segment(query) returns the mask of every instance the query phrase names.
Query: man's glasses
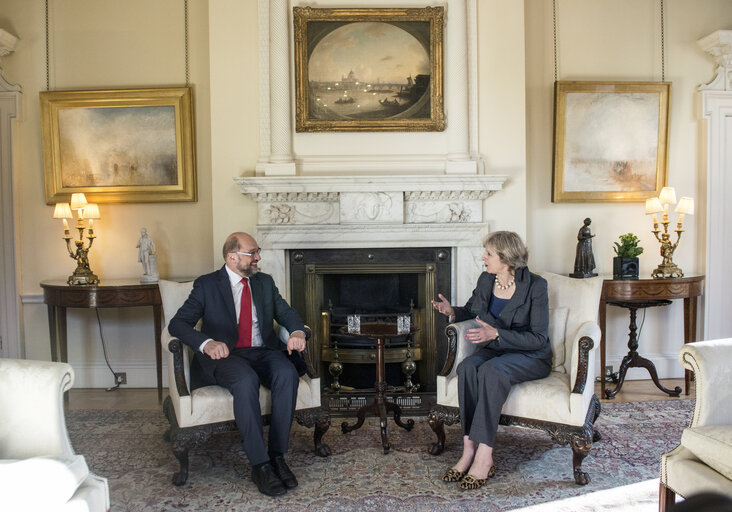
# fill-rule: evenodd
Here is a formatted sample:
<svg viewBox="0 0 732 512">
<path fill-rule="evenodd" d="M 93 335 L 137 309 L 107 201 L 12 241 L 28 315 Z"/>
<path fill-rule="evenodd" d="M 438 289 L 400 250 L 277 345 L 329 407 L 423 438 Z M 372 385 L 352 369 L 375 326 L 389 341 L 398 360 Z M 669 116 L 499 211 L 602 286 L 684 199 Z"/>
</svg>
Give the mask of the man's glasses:
<svg viewBox="0 0 732 512">
<path fill-rule="evenodd" d="M 232 251 L 232 253 L 239 255 L 243 255 L 247 256 L 252 257 L 256 254 L 257 255 L 261 255 L 261 248 L 257 248 L 255 251 L 251 252 Z"/>
</svg>

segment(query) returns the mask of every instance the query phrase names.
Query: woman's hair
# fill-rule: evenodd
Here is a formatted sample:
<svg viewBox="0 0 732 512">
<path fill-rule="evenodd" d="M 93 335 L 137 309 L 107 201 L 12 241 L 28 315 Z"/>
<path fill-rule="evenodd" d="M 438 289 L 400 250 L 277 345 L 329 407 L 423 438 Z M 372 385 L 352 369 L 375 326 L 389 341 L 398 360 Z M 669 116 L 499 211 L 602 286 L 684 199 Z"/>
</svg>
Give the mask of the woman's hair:
<svg viewBox="0 0 732 512">
<path fill-rule="evenodd" d="M 484 241 L 483 246 L 485 247 L 489 245 L 494 249 L 502 262 L 508 265 L 511 270 L 515 270 L 519 268 L 526 267 L 528 263 L 528 250 L 518 234 L 508 231 L 496 231 L 487 236 Z"/>
</svg>

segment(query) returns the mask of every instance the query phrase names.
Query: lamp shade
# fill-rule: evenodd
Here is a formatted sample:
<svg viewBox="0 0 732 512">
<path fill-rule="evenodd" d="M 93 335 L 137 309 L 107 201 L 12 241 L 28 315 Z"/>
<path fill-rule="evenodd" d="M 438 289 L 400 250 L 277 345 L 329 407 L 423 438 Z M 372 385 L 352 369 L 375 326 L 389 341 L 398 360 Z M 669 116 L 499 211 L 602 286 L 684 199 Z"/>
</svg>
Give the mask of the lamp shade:
<svg viewBox="0 0 732 512">
<path fill-rule="evenodd" d="M 84 209 L 84 217 L 88 219 L 100 219 L 100 213 L 97 203 L 88 203 Z"/>
<path fill-rule="evenodd" d="M 659 199 L 661 204 L 676 204 L 677 200 L 676 199 L 675 189 L 672 187 L 664 187 L 659 195 Z"/>
<path fill-rule="evenodd" d="M 88 203 L 83 193 L 73 193 L 71 199 L 71 203 L 70 208 L 73 210 L 78 210 L 86 207 Z"/>
<path fill-rule="evenodd" d="M 647 215 L 655 213 L 663 212 L 663 207 L 658 197 L 647 198 L 645 205 L 645 214 Z"/>
<path fill-rule="evenodd" d="M 69 203 L 56 203 L 53 215 L 53 218 L 72 218 L 72 214 Z"/>
<path fill-rule="evenodd" d="M 689 197 L 681 197 L 677 206 L 675 210 L 676 213 L 692 215 L 694 214 L 694 199 Z"/>
</svg>

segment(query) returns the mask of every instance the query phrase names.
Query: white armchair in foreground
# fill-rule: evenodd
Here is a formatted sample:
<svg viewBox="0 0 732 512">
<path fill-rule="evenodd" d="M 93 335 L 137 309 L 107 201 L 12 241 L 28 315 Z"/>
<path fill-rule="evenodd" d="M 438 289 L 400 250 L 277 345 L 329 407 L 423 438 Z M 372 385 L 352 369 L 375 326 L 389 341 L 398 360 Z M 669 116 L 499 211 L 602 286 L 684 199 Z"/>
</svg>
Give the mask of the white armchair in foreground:
<svg viewBox="0 0 732 512">
<path fill-rule="evenodd" d="M 74 372 L 71 366 L 65 363 L 7 359 L 0 359 L 0 511 L 106 511 L 111 507 L 107 479 L 90 473 L 84 457 L 74 452 L 66 429 L 62 394 L 73 386 Z"/>
<path fill-rule="evenodd" d="M 732 338 L 684 344 L 679 353 L 679 360 L 682 366 L 694 372 L 696 395 L 695 407 L 689 427 L 683 431 L 680 444 L 671 451 L 661 456 L 659 510 L 663 512 L 670 510 L 674 503 L 676 494 L 686 498 L 701 493 L 717 493 L 732 497 Z"/>
</svg>

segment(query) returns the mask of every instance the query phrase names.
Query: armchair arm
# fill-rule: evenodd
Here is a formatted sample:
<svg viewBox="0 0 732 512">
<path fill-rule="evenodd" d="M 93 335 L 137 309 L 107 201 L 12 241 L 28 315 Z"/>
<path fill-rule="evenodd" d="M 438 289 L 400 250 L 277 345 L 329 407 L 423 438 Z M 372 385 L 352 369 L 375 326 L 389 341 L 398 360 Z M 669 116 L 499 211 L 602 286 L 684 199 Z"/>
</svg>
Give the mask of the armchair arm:
<svg viewBox="0 0 732 512">
<path fill-rule="evenodd" d="M 305 363 L 308 377 L 313 378 L 317 377 L 318 375 L 314 368 L 308 347 L 308 343 L 311 337 L 311 328 L 305 324 L 304 329 L 306 341 L 305 349 L 300 353 Z M 288 330 L 282 326 L 279 326 L 279 336 L 281 341 L 286 344 L 290 335 Z"/>
<path fill-rule="evenodd" d="M 732 414 L 728 405 L 732 402 L 732 371 L 730 367 L 732 360 L 732 338 L 684 344 L 679 352 L 679 361 L 683 367 L 695 373 L 696 404 L 690 426 L 713 425 L 732 425 Z"/>
<path fill-rule="evenodd" d="M 471 328 L 479 327 L 479 324 L 473 319 L 469 319 L 463 321 L 449 324 L 445 330 L 446 335 L 448 339 L 448 344 L 445 362 L 439 376 L 447 376 L 454 372 L 457 365 L 465 358 L 477 350 L 480 345 L 466 342 L 465 339 L 466 331 Z"/>
<path fill-rule="evenodd" d="M 169 365 L 172 361 L 172 370 L 176 389 L 178 397 L 189 396 L 190 394 L 185 373 L 187 364 L 185 353 L 186 347 L 180 339 L 173 337 L 168 331 L 166 327 L 161 334 L 161 341 L 171 355 L 169 359 Z M 169 382 L 169 386 L 174 384 Z"/>
<path fill-rule="evenodd" d="M 599 344 L 601 333 L 598 324 L 593 321 L 583 323 L 575 335 L 572 345 L 570 373 L 571 377 L 570 384 L 572 387 L 572 393 L 583 394 L 589 381 L 590 386 L 594 386 L 594 375 L 595 371 L 594 362 L 590 358 L 590 354 Z"/>
</svg>

